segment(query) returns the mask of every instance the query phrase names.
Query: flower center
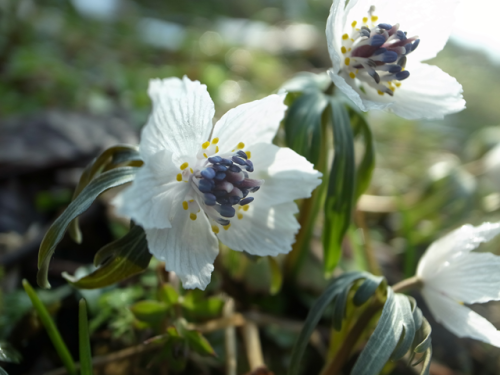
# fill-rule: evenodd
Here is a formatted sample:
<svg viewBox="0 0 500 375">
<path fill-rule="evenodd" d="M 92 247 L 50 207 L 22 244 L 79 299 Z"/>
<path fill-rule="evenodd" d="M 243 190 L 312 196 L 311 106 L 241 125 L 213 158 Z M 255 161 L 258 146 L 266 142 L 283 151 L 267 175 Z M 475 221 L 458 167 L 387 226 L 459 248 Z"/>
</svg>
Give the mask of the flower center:
<svg viewBox="0 0 500 375">
<path fill-rule="evenodd" d="M 401 85 L 401 81 L 409 77 L 410 73 L 405 68 L 408 55 L 418 47 L 420 40 L 417 36 L 408 38 L 405 32 L 399 30 L 399 24 L 392 25 L 385 23 L 375 24 L 379 18 L 373 15 L 374 7 L 372 6 L 369 12 L 369 17 L 362 18 L 362 24 L 359 28 L 357 20 L 351 23 L 352 29 L 351 34 L 345 33 L 342 37 L 341 53 L 345 56 L 343 68 L 352 80 L 356 80 L 361 91 L 365 92 L 363 83 L 377 90 L 379 95 L 387 94 L 393 96 L 395 89 Z"/>
<path fill-rule="evenodd" d="M 248 194 L 257 192 L 265 180 L 250 179 L 248 174 L 254 171 L 253 163 L 249 160 L 251 155 L 249 151 L 243 151 L 244 143 L 240 142 L 232 152 L 219 154 L 218 138 L 214 138 L 211 142 L 205 142 L 197 156 L 198 162 L 194 169 L 189 167 L 188 163 L 184 163 L 180 166 L 181 172 L 177 176 L 177 181 L 190 183 L 193 187 L 192 192 L 182 204 L 184 209 L 190 211 L 191 220 L 196 220 L 200 207 L 204 211 L 212 222 L 221 225 L 227 230 L 230 226 L 230 219 L 236 215 L 238 219 L 243 219 L 243 212 L 248 210 L 248 205 L 255 199 Z M 218 234 L 219 229 L 217 225 L 212 225 L 212 230 Z"/>
</svg>

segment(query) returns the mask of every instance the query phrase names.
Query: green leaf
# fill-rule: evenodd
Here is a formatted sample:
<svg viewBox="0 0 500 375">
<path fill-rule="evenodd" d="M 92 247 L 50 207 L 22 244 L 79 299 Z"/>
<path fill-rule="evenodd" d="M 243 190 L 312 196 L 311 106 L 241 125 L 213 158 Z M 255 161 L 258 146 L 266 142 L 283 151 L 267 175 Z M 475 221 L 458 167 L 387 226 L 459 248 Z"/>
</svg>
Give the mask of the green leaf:
<svg viewBox="0 0 500 375">
<path fill-rule="evenodd" d="M 269 262 L 271 275 L 271 281 L 270 294 L 273 295 L 277 294 L 281 289 L 283 280 L 283 277 L 281 269 L 278 263 L 274 257 L 267 257 Z"/>
<path fill-rule="evenodd" d="M 87 307 L 85 299 L 82 298 L 79 303 L 79 347 L 81 375 L 92 375 L 93 373 L 92 359 L 88 326 L 87 311 Z"/>
<path fill-rule="evenodd" d="M 214 297 L 206 298 L 202 291 L 193 291 L 188 292 L 184 297 L 182 304 L 183 308 L 185 309 L 188 316 L 195 318 L 209 318 L 219 316 L 221 313 L 224 303 L 222 299 L 218 297 Z"/>
<path fill-rule="evenodd" d="M 179 296 L 177 292 L 173 287 L 172 285 L 168 284 L 164 284 L 159 288 L 158 292 L 158 296 L 159 300 L 166 304 L 168 307 L 172 306 L 178 302 L 179 298 Z"/>
<path fill-rule="evenodd" d="M 355 306 L 360 306 L 369 300 L 373 295 L 376 291 L 379 286 L 383 281 L 385 277 L 379 277 L 371 275 L 367 278 L 366 278 L 356 291 L 353 298 L 353 302 Z"/>
<path fill-rule="evenodd" d="M 56 247 L 62 238 L 70 222 L 79 215 L 84 212 L 101 193 L 109 189 L 132 181 L 139 168 L 133 167 L 122 167 L 106 172 L 99 176 L 86 186 L 78 196 L 54 222 L 45 235 L 40 246 L 38 261 L 38 268 L 37 283 L 44 288 L 51 288 L 47 277 L 49 264 Z"/>
<path fill-rule="evenodd" d="M 370 127 L 366 121 L 364 115 L 357 110 L 350 108 L 350 116 L 353 127 L 356 127 L 363 136 L 364 142 L 364 154 L 358 167 L 356 175 L 356 189 L 355 200 L 356 202 L 369 186 L 375 165 L 375 150 L 372 132 Z"/>
<path fill-rule="evenodd" d="M 214 350 L 208 341 L 200 332 L 192 330 L 192 331 L 188 330 L 184 330 L 182 335 L 186 340 L 190 348 L 199 354 L 202 355 L 214 356 L 215 357 L 217 356 Z"/>
<path fill-rule="evenodd" d="M 322 294 L 316 301 L 309 312 L 304 323 L 304 326 L 293 348 L 291 356 L 291 360 L 288 373 L 290 375 L 294 375 L 299 373 L 301 360 L 310 337 L 322 316 L 326 307 L 335 299 L 335 303 L 341 306 L 335 308 L 334 319 L 343 319 L 345 312 L 345 301 L 340 301 L 337 299 L 339 295 L 347 291 L 348 292 L 357 280 L 374 277 L 372 275 L 362 272 L 351 272 L 343 274 L 331 282 Z"/>
<path fill-rule="evenodd" d="M 346 109 L 343 104 L 334 98 L 330 98 L 330 106 L 332 114 L 332 120 L 334 139 L 334 159 L 330 175 L 325 207 L 325 223 L 323 233 L 324 261 L 324 269 L 326 273 L 330 273 L 335 268 L 339 261 L 341 256 L 341 247 L 344 236 L 348 229 L 350 224 L 352 211 L 354 203 L 355 187 L 355 166 L 353 136 L 349 117 Z"/>
<path fill-rule="evenodd" d="M 142 272 L 146 269 L 149 264 L 151 257 L 148 248 L 145 232 L 140 226 L 133 225 L 129 232 L 123 237 L 105 246 L 97 253 L 95 257 L 102 265 L 96 270 L 87 276 L 77 279 L 65 273 L 62 274 L 71 284 L 78 288 L 89 289 L 101 288 L 115 283 Z"/>
<path fill-rule="evenodd" d="M 21 354 L 9 343 L 4 341 L 0 341 L 0 362 L 20 363 L 20 362 L 22 358 Z"/>
<path fill-rule="evenodd" d="M 401 359 L 408 351 L 421 352 L 425 352 L 422 358 L 426 363 L 420 374 L 427 374 L 430 363 L 431 350 L 430 345 L 430 332 L 428 328 L 426 320 L 422 318 L 421 312 L 417 313 L 418 308 L 414 300 L 410 297 L 400 294 L 395 294 L 391 288 L 387 288 L 387 299 L 380 318 L 374 331 L 363 350 L 359 356 L 351 372 L 354 375 L 378 375 L 389 359 Z M 418 323 L 422 323 L 421 328 Z"/>
<path fill-rule="evenodd" d="M 48 335 L 52 342 L 68 374 L 72 375 L 76 375 L 76 370 L 74 361 L 58 330 L 47 309 L 41 301 L 27 280 L 23 279 L 22 283 L 24 288 L 32 303 L 34 308 L 46 330 Z"/>
<path fill-rule="evenodd" d="M 165 303 L 154 300 L 145 300 L 136 303 L 130 307 L 130 309 L 136 318 L 141 321 L 148 323 L 154 326 L 159 324 L 166 316 L 169 307 Z"/>
<path fill-rule="evenodd" d="M 316 165 L 318 163 L 321 137 L 321 121 L 323 113 L 328 103 L 327 97 L 322 92 L 316 91 L 312 91 L 304 94 L 294 101 L 290 107 L 284 122 L 285 128 L 287 145 L 299 154 L 305 157 L 312 163 Z"/>
<path fill-rule="evenodd" d="M 137 147 L 128 145 L 116 145 L 104 151 L 85 168 L 75 189 L 72 200 L 76 199 L 81 192 L 94 178 L 105 170 L 116 168 L 119 164 L 135 162 L 142 162 Z M 74 218 L 69 225 L 68 231 L 72 239 L 77 243 L 81 243 L 82 237 L 78 223 L 78 218 Z M 133 166 L 141 166 L 136 164 Z"/>
<path fill-rule="evenodd" d="M 0 375 L 9 375 L 1 366 L 0 368 Z"/>
</svg>

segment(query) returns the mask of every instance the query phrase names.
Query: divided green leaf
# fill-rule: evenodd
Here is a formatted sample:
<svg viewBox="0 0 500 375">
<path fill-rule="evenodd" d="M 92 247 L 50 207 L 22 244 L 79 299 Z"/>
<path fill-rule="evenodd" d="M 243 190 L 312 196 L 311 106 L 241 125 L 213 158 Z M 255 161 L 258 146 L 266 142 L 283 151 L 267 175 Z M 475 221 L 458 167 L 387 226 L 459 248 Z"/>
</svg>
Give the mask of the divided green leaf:
<svg viewBox="0 0 500 375">
<path fill-rule="evenodd" d="M 121 167 L 101 174 L 89 183 L 81 192 L 76 199 L 71 202 L 62 215 L 57 218 L 45 235 L 39 248 L 37 283 L 44 288 L 51 288 L 48 279 L 48 269 L 51 258 L 57 245 L 61 240 L 68 226 L 72 220 L 88 209 L 93 202 L 100 194 L 109 189 L 132 181 L 139 168 L 133 167 Z"/>
<path fill-rule="evenodd" d="M 128 233 L 123 237 L 115 241 L 110 243 L 99 250 L 93 262 L 101 266 L 90 274 L 80 279 L 77 279 L 65 273 L 63 275 L 70 283 L 79 288 L 88 289 L 102 288 L 108 286 L 144 271 L 149 264 L 151 257 L 148 248 L 145 232 L 140 226 L 133 225 Z"/>
</svg>

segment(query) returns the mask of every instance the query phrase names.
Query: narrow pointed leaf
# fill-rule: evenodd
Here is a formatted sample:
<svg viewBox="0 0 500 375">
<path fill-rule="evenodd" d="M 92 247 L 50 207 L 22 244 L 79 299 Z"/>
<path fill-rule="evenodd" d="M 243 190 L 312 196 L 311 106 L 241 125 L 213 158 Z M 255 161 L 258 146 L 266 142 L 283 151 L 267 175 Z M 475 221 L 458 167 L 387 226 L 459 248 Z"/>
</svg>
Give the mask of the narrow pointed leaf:
<svg viewBox="0 0 500 375">
<path fill-rule="evenodd" d="M 319 155 L 321 136 L 321 123 L 323 113 L 328 103 L 326 96 L 322 92 L 316 91 L 305 93 L 293 102 L 284 121 L 285 127 L 287 145 L 315 165 L 318 163 Z"/>
<path fill-rule="evenodd" d="M 367 277 L 360 286 L 356 292 L 353 298 L 353 302 L 356 306 L 360 306 L 370 299 L 373 295 L 377 289 L 384 278 L 379 276 L 380 277 L 369 275 L 372 277 Z"/>
<path fill-rule="evenodd" d="M 80 279 L 77 279 L 65 273 L 63 275 L 71 284 L 78 288 L 87 289 L 93 289 L 108 286 L 144 271 L 149 264 L 151 257 L 148 249 L 146 237 L 144 230 L 139 226 L 133 226 L 125 236 L 107 245 L 100 250 L 98 254 L 102 251 L 108 255 L 107 260 L 96 270 L 90 274 Z"/>
<path fill-rule="evenodd" d="M 124 163 L 141 161 L 137 147 L 129 145 L 116 145 L 105 150 L 85 168 L 75 189 L 72 200 L 75 200 L 76 198 L 87 185 L 98 175 L 104 171 L 115 168 L 120 164 Z M 82 237 L 78 222 L 78 218 L 74 218 L 69 225 L 68 231 L 72 239 L 77 243 L 81 243 Z"/>
<path fill-rule="evenodd" d="M 89 334 L 87 312 L 87 306 L 85 301 L 86 300 L 82 298 L 79 303 L 79 345 L 80 363 L 81 375 L 93 375 L 92 363 L 92 359 Z"/>
<path fill-rule="evenodd" d="M 72 357 L 57 328 L 46 307 L 41 301 L 35 291 L 31 286 L 28 281 L 24 279 L 22 282 L 24 288 L 32 303 L 34 308 L 46 330 L 48 335 L 69 375 L 76 375 L 76 370 L 73 358 Z"/>
<path fill-rule="evenodd" d="M 132 181 L 137 173 L 138 168 L 134 167 L 121 167 L 101 174 L 85 187 L 75 200 L 71 202 L 62 215 L 57 218 L 45 235 L 40 246 L 38 261 L 38 268 L 37 283 L 44 288 L 51 288 L 48 279 L 48 269 L 51 257 L 54 252 L 57 245 L 61 240 L 70 222 L 75 218 L 85 211 L 100 194 L 109 189 Z"/>
<path fill-rule="evenodd" d="M 334 98 L 330 98 L 330 107 L 332 115 L 332 120 L 334 139 L 334 159 L 330 175 L 327 195 L 325 205 L 325 222 L 323 234 L 324 260 L 324 269 L 326 273 L 329 273 L 335 268 L 339 261 L 341 256 L 341 247 L 344 236 L 350 225 L 355 193 L 355 166 L 353 136 L 349 117 L 346 109 L 343 104 Z"/>
<path fill-rule="evenodd" d="M 291 359 L 288 374 L 291 375 L 295 375 L 299 373 L 301 360 L 310 337 L 322 316 L 327 306 L 345 290 L 351 288 L 353 283 L 357 280 L 368 277 L 366 273 L 356 272 L 349 272 L 342 275 L 332 281 L 321 295 L 316 301 L 309 312 L 304 323 L 304 326 L 292 350 Z"/>
<path fill-rule="evenodd" d="M 183 336 L 186 340 L 190 348 L 196 352 L 201 355 L 212 356 L 216 357 L 217 356 L 214 350 L 206 338 L 198 331 L 194 331 L 184 330 L 183 332 Z"/>
<path fill-rule="evenodd" d="M 356 110 L 352 109 L 350 110 L 351 117 L 351 121 L 353 125 L 358 127 L 360 132 L 363 136 L 364 144 L 364 153 L 360 163 L 357 169 L 356 178 L 356 189 L 355 200 L 356 202 L 369 186 L 375 165 L 375 150 L 372 132 L 363 114 Z"/>
</svg>

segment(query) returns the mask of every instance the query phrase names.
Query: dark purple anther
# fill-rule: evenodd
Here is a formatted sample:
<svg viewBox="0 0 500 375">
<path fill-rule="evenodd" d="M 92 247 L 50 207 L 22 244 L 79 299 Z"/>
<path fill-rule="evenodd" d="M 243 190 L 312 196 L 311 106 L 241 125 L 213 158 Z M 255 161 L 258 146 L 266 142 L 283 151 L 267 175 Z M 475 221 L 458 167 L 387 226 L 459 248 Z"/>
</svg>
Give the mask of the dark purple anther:
<svg viewBox="0 0 500 375">
<path fill-rule="evenodd" d="M 240 157 L 246 160 L 248 159 L 248 157 L 246 153 L 244 151 L 240 150 L 235 153 Z"/>
<path fill-rule="evenodd" d="M 200 172 L 203 177 L 207 179 L 213 179 L 216 175 L 216 173 L 214 169 L 210 168 L 205 168 Z"/>
<path fill-rule="evenodd" d="M 391 65 L 389 68 L 389 73 L 393 74 L 398 73 L 402 70 L 401 66 L 397 65 Z"/>
<path fill-rule="evenodd" d="M 221 159 L 220 164 L 227 166 L 231 166 L 233 163 L 232 161 L 228 159 L 222 158 L 222 161 Z"/>
<path fill-rule="evenodd" d="M 216 170 L 214 171 L 221 172 L 226 172 L 228 169 L 228 167 L 223 165 L 216 165 L 212 167 Z"/>
<path fill-rule="evenodd" d="M 373 54 L 375 56 L 385 53 L 388 50 L 385 48 L 380 48 L 376 50 Z"/>
<path fill-rule="evenodd" d="M 246 163 L 246 169 L 248 172 L 252 172 L 254 171 L 254 167 L 252 162 L 249 160 L 247 160 Z"/>
<path fill-rule="evenodd" d="M 257 186 L 252 188 L 249 190 L 252 192 L 257 192 L 260 188 L 260 186 Z"/>
<path fill-rule="evenodd" d="M 392 25 L 386 23 L 382 23 L 377 26 L 381 29 L 390 30 L 392 27 Z"/>
<path fill-rule="evenodd" d="M 235 155 L 236 156 L 232 156 L 232 161 L 237 164 L 241 165 L 245 165 L 246 164 L 244 159 L 241 158 Z"/>
<path fill-rule="evenodd" d="M 402 71 L 396 74 L 395 76 L 397 80 L 401 81 L 409 77 L 410 76 L 410 72 L 405 70 L 406 71 Z"/>
<path fill-rule="evenodd" d="M 370 43 L 371 46 L 378 47 L 382 46 L 386 41 L 386 39 L 383 35 L 379 34 L 376 34 L 371 38 Z"/>
<path fill-rule="evenodd" d="M 215 164 L 220 163 L 222 160 L 223 159 L 219 156 L 212 156 L 214 157 L 209 157 L 208 160 L 210 163 Z"/>
<path fill-rule="evenodd" d="M 252 197 L 247 197 L 243 199 L 238 203 L 242 206 L 243 206 L 252 202 L 255 199 Z"/>
<path fill-rule="evenodd" d="M 398 57 L 398 53 L 392 51 L 388 51 L 381 55 L 382 59 L 383 62 L 387 63 L 391 63 L 396 61 Z"/>
<path fill-rule="evenodd" d="M 214 178 L 215 180 L 220 181 L 225 179 L 226 177 L 226 173 L 224 172 L 217 172 Z"/>
<path fill-rule="evenodd" d="M 229 199 L 229 203 L 232 205 L 238 204 L 240 202 L 241 198 L 237 196 L 230 196 Z"/>
<path fill-rule="evenodd" d="M 224 204 L 222 204 L 219 209 L 219 212 L 221 216 L 230 218 L 235 216 L 235 210 L 232 205 Z"/>
<path fill-rule="evenodd" d="M 229 199 L 226 197 L 218 197 L 216 201 L 218 202 L 216 203 L 223 204 L 229 204 Z"/>
<path fill-rule="evenodd" d="M 226 219 L 218 218 L 217 221 L 220 225 L 225 226 L 229 225 L 230 223 L 230 221 Z"/>
<path fill-rule="evenodd" d="M 210 193 L 205 193 L 204 196 L 204 201 L 206 205 L 212 206 L 216 204 L 216 199 L 217 199 L 215 195 Z"/>
<path fill-rule="evenodd" d="M 420 42 L 420 39 L 415 40 L 412 44 L 412 51 L 414 51 L 418 46 Z"/>
<path fill-rule="evenodd" d="M 206 193 L 211 192 L 212 188 L 212 185 L 211 180 L 201 179 L 200 180 L 198 186 L 198 188 L 201 192 Z"/>
<path fill-rule="evenodd" d="M 401 40 L 406 40 L 407 38 L 406 34 L 403 31 L 399 30 L 396 32 L 396 36 Z"/>
<path fill-rule="evenodd" d="M 232 172 L 236 173 L 241 172 L 241 168 L 238 166 L 233 164 L 233 165 L 229 167 L 229 170 Z"/>
</svg>

